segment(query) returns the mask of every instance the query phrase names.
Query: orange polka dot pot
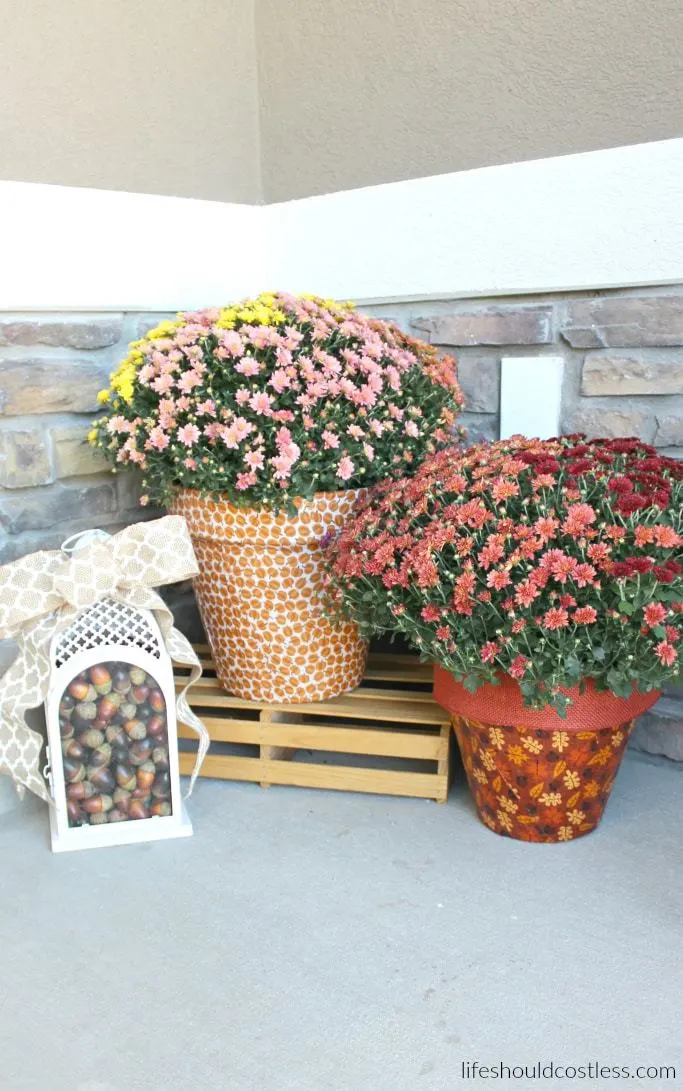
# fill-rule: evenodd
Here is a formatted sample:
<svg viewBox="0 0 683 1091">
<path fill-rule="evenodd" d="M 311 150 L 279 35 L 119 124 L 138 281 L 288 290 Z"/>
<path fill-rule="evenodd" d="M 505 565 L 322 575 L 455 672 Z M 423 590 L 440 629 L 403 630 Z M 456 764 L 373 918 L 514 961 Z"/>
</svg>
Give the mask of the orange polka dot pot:
<svg viewBox="0 0 683 1091">
<path fill-rule="evenodd" d="M 597 693 L 588 685 L 584 694 L 568 691 L 575 702 L 563 720 L 552 708 L 534 712 L 524 708 L 518 685 L 510 678 L 503 679 L 501 687 L 484 686 L 473 694 L 467 693 L 449 674 L 435 667 L 435 699 L 453 714 L 453 725 L 469 785 L 481 821 L 497 834 L 528 842 L 568 842 L 593 831 L 600 822 L 637 716 L 651 706 L 661 695 L 657 692 L 620 699 L 609 693 Z"/>
<path fill-rule="evenodd" d="M 298 513 L 295 518 L 258 509 L 237 508 L 228 502 L 203 498 L 196 490 L 181 490 L 174 500 L 173 511 L 187 520 L 200 572 L 194 583 L 199 608 L 213 654 L 218 679 L 228 691 L 245 699 L 269 703 L 296 703 L 322 701 L 356 688 L 363 678 L 368 648 L 353 624 L 335 625 L 323 616 L 321 592 L 323 577 L 320 541 L 327 532 L 344 524 L 359 493 L 355 490 L 317 494 L 312 501 L 297 500 Z"/>
</svg>

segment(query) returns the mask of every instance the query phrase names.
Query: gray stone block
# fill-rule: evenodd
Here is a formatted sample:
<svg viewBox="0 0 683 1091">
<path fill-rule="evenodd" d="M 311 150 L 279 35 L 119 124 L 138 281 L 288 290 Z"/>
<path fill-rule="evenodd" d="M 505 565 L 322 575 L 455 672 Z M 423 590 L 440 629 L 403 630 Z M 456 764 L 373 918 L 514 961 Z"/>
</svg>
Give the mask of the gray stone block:
<svg viewBox="0 0 683 1091">
<path fill-rule="evenodd" d="M 491 414 L 479 414 L 466 412 L 458 418 L 458 422 L 466 431 L 465 443 L 469 446 L 485 442 L 491 442 L 499 439 L 499 419 L 497 415 Z"/>
<path fill-rule="evenodd" d="M 0 525 L 8 535 L 19 535 L 29 532 L 51 528 L 56 524 L 62 524 L 68 521 L 90 518 L 94 525 L 99 516 L 115 512 L 118 508 L 114 481 L 104 481 L 100 483 L 70 487 L 55 486 L 48 489 L 35 489 L 13 495 L 0 496 Z"/>
<path fill-rule="evenodd" d="M 643 295 L 639 296 L 605 296 L 592 299 L 576 300 L 567 304 L 566 319 L 561 328 L 561 334 L 573 347 L 580 348 L 667 346 L 683 345 L 683 295 L 665 295 L 655 296 Z"/>
<path fill-rule="evenodd" d="M 588 396 L 611 395 L 621 396 L 638 395 L 668 395 L 683 394 L 683 354 L 666 355 L 647 353 L 630 354 L 594 353 L 585 357 L 582 373 L 581 393 Z"/>
<path fill-rule="evenodd" d="M 672 447 L 683 446 L 683 399 L 681 399 L 681 411 L 679 415 L 675 415 L 657 416 L 656 420 L 657 428 L 654 441 L 656 446 L 661 447 Z"/>
<path fill-rule="evenodd" d="M 82 476 L 104 472 L 110 467 L 102 453 L 87 442 L 87 435 L 90 428 L 90 421 L 86 418 L 79 424 L 61 426 L 51 430 L 54 451 L 56 474 L 58 478 L 67 478 L 75 476 Z"/>
<path fill-rule="evenodd" d="M 103 314 L 21 317 L 0 319 L 0 345 L 19 345 L 24 346 L 43 345 L 69 348 L 79 350 L 91 350 L 112 346 L 121 338 L 123 326 L 123 315 L 119 313 Z"/>
<path fill-rule="evenodd" d="M 654 438 L 656 423 L 655 418 L 637 410 L 623 409 L 614 409 L 610 407 L 596 407 L 586 408 L 580 403 L 563 418 L 562 428 L 563 432 L 581 432 L 592 438 L 636 437 L 649 444 Z"/>
<path fill-rule="evenodd" d="M 99 408 L 96 400 L 98 392 L 109 385 L 110 363 L 104 360 L 80 359 L 62 355 L 47 357 L 27 357 L 23 359 L 15 357 L 0 359 L 0 415 L 10 416 L 60 412 L 64 411 L 93 413 Z"/>
<path fill-rule="evenodd" d="M 416 329 L 427 335 L 431 343 L 438 345 L 463 346 L 486 345 L 530 345 L 550 343 L 553 339 L 553 307 L 549 305 L 486 306 L 427 317 L 414 318 L 412 324 Z"/>
<path fill-rule="evenodd" d="M 458 357 L 458 377 L 465 399 L 465 411 L 472 413 L 498 413 L 500 398 L 500 358 L 470 356 L 466 351 Z"/>
<path fill-rule="evenodd" d="M 0 432 L 0 486 L 9 489 L 32 487 L 44 485 L 51 483 L 54 475 L 52 470 L 49 452 L 42 431 L 33 430 L 16 430 Z"/>
</svg>

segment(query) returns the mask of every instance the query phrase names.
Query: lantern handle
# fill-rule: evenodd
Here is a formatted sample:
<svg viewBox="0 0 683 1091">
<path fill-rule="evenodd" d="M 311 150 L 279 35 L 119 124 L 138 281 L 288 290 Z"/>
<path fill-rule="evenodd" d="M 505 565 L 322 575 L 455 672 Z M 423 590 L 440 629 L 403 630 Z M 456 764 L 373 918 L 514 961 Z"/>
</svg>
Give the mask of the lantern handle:
<svg viewBox="0 0 683 1091">
<path fill-rule="evenodd" d="M 54 798 L 54 787 L 52 775 L 52 766 L 50 748 L 49 743 L 46 747 L 46 761 L 42 771 L 43 777 L 48 783 L 52 797 Z"/>
</svg>

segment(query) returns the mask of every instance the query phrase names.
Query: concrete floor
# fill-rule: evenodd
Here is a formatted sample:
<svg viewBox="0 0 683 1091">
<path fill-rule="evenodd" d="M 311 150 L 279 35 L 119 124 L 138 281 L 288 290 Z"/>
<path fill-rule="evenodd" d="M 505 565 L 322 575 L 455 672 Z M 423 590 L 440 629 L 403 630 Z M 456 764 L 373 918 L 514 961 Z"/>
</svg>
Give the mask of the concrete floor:
<svg viewBox="0 0 683 1091">
<path fill-rule="evenodd" d="M 614 1089 L 615 1081 L 462 1080 L 460 1062 L 476 1059 L 481 1063 L 676 1064 L 681 1083 L 629 1080 L 630 1088 L 683 1086 L 683 845 L 681 835 L 683 769 L 651 764 L 632 752 L 626 761 L 602 827 L 584 840 L 560 846 L 529 846 L 499 838 L 477 822 L 463 781 L 456 778 L 448 805 L 380 797 L 212 782 L 201 782 L 191 803 L 196 835 L 189 840 L 54 856 L 48 851 L 46 811 L 35 801 L 0 819 L 3 894 L 0 904 L 0 1085 L 3 1091 L 444 1091 L 491 1086 Z"/>
</svg>

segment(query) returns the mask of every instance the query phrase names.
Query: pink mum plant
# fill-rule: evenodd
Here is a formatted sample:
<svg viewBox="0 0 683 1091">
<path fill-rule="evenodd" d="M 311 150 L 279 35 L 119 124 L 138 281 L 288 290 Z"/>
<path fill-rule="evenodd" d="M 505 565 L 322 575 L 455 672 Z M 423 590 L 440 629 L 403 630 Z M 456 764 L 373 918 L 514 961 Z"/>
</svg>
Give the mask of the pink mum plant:
<svg viewBox="0 0 683 1091">
<path fill-rule="evenodd" d="M 90 441 L 121 465 L 135 464 L 143 471 L 144 501 L 168 502 L 176 488 L 195 488 L 206 494 L 221 494 L 236 504 L 294 511 L 294 497 L 310 498 L 317 492 L 359 487 L 412 473 L 425 458 L 453 442 L 453 426 L 462 401 L 453 358 L 439 356 L 434 348 L 403 333 L 395 324 L 357 315 L 350 304 L 273 292 L 226 308 L 181 314 L 176 321 L 164 323 L 130 346 L 129 354 L 111 378 L 111 388 L 100 395 L 108 413 L 95 422 Z"/>
</svg>

